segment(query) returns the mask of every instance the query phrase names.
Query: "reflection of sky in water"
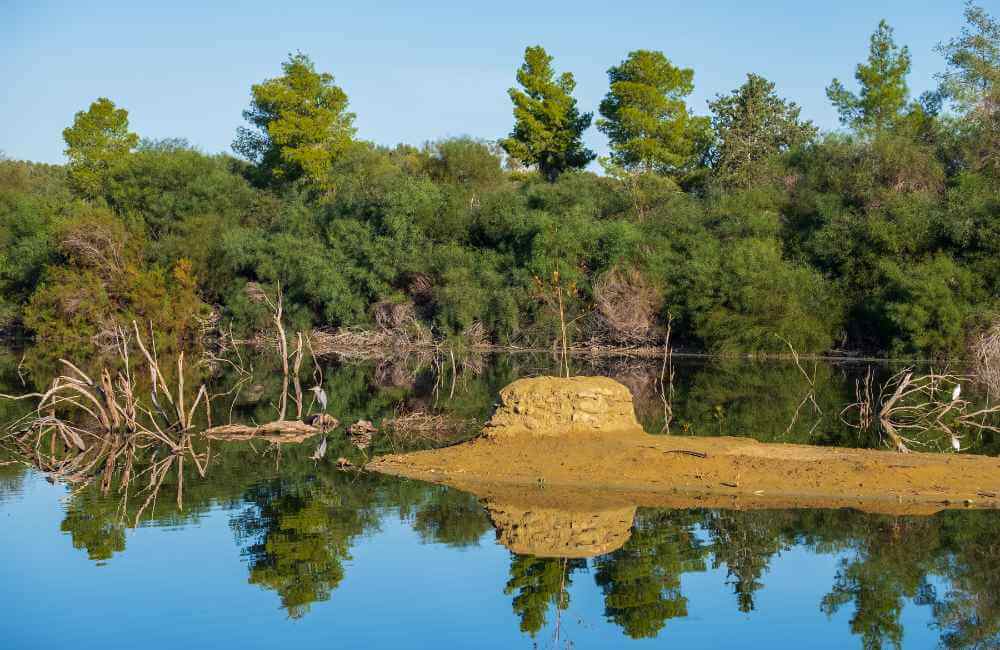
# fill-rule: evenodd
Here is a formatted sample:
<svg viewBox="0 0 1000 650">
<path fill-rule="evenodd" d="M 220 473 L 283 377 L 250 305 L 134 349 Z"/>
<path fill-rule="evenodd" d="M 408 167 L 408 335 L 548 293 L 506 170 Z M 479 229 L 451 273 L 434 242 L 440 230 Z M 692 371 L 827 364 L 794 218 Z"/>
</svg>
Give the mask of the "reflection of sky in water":
<svg viewBox="0 0 1000 650">
<path fill-rule="evenodd" d="M 247 583 L 248 566 L 234 542 L 231 519 L 243 509 L 211 508 L 196 523 L 170 527 L 145 526 L 127 531 L 126 550 L 99 564 L 88 559 L 85 551 L 72 549 L 69 535 L 58 532 L 65 513 L 60 502 L 65 491 L 36 475 L 26 478 L 23 493 L 11 496 L 0 510 L 3 533 L 0 537 L 0 584 L 4 585 L 0 629 L 7 648 L 58 647 L 72 637 L 74 648 L 299 647 L 530 647 L 533 639 L 519 631 L 519 621 L 503 588 L 510 578 L 511 554 L 487 531 L 476 545 L 457 548 L 424 540 L 413 527 L 414 517 L 400 518 L 390 499 L 377 509 L 379 525 L 352 540 L 349 559 L 343 560 L 344 578 L 326 602 L 315 602 L 302 618 L 290 621 L 273 591 Z M 839 554 L 817 554 L 799 545 L 773 556 L 751 613 L 740 613 L 724 566 L 682 574 L 681 591 L 687 599 L 687 617 L 669 619 L 655 640 L 643 643 L 675 647 L 858 647 L 861 639 L 850 632 L 854 607 L 850 602 L 828 619 L 819 606 L 834 582 Z M 621 629 L 604 618 L 605 596 L 595 582 L 594 559 L 585 570 L 574 573 L 569 584 L 570 606 L 560 617 L 561 638 L 577 647 L 618 647 L 628 642 Z M 930 627 L 931 610 L 905 599 L 901 619 L 904 647 L 933 647 L 940 632 Z M 546 626 L 534 637 L 541 647 L 553 647 L 555 611 L 549 608 Z M 709 544 L 709 533 L 695 525 L 695 539 Z M 945 586 L 937 581 L 939 595 Z"/>
</svg>

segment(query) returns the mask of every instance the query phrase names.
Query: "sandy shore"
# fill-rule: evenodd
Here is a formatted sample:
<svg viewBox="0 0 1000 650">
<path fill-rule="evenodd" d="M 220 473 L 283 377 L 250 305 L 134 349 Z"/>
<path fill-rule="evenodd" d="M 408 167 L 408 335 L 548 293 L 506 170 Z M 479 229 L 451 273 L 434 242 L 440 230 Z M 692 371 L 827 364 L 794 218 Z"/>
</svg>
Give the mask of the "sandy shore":
<svg viewBox="0 0 1000 650">
<path fill-rule="evenodd" d="M 550 437 L 482 438 L 446 449 L 380 457 L 367 466 L 370 470 L 440 483 L 482 495 L 519 486 L 561 491 L 610 493 L 638 505 L 736 507 L 852 507 L 868 511 L 899 513 L 930 513 L 945 508 L 1000 508 L 1000 459 L 978 456 L 878 451 L 760 443 L 742 438 L 655 436 L 637 432 Z"/>
<path fill-rule="evenodd" d="M 676 507 L 851 507 L 866 511 L 902 514 L 928 514 L 944 508 L 1000 508 L 1000 458 L 961 454 L 910 453 L 757 442 L 749 438 L 646 435 L 636 423 L 628 390 L 609 379 L 579 377 L 570 379 L 538 378 L 516 381 L 501 392 L 500 406 L 481 436 L 469 442 L 443 449 L 379 457 L 366 466 L 370 470 L 450 485 L 485 497 L 521 500 L 541 490 L 553 497 L 559 492 L 581 503 L 594 498 L 613 504 Z"/>
</svg>

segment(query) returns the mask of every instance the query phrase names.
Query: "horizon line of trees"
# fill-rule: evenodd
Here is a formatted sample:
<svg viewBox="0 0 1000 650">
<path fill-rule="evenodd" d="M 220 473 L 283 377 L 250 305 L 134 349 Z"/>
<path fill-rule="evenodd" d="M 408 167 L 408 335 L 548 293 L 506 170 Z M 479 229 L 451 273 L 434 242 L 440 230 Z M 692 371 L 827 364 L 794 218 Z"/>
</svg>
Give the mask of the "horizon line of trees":
<svg viewBox="0 0 1000 650">
<path fill-rule="evenodd" d="M 68 162 L 64 168 L 0 161 L 0 328 L 18 328 L 67 349 L 104 337 L 117 323 L 135 318 L 156 322 L 166 345 L 182 345 L 219 318 L 249 331 L 266 317 L 245 291 L 248 282 L 283 287 L 294 327 L 374 325 L 387 304 L 406 317 L 379 326 L 399 329 L 425 327 L 441 338 L 481 330 L 493 343 L 519 345 L 551 342 L 559 325 L 548 300 L 548 278 L 558 276 L 574 338 L 604 345 L 639 345 L 661 340 L 668 320 L 680 345 L 718 353 L 781 351 L 788 339 L 801 353 L 840 350 L 928 356 L 957 355 L 1000 311 L 1000 23 L 970 1 L 962 33 L 938 46 L 948 65 L 936 91 L 912 98 L 907 83 L 912 59 L 883 20 L 871 36 L 868 58 L 855 66 L 853 88 L 835 78 L 826 90 L 847 132 L 823 134 L 765 78 L 750 72 L 744 85 L 709 101 L 710 116 L 695 115 L 686 101 L 694 89 L 694 71 L 674 65 L 661 51 L 635 50 L 608 70 L 609 88 L 595 115 L 577 106 L 573 73 L 558 73 L 544 47 L 529 46 L 510 91 L 514 128 L 494 144 L 465 138 L 388 149 L 357 139 L 347 94 L 303 53 L 290 55 L 279 76 L 254 85 L 232 148 L 239 158 L 204 155 L 180 140 L 145 141 L 129 130 L 127 111 L 100 97 L 64 131 Z M 608 137 L 610 155 L 599 160 L 604 176 L 584 171 L 597 157 L 581 140 L 592 124 Z"/>
</svg>

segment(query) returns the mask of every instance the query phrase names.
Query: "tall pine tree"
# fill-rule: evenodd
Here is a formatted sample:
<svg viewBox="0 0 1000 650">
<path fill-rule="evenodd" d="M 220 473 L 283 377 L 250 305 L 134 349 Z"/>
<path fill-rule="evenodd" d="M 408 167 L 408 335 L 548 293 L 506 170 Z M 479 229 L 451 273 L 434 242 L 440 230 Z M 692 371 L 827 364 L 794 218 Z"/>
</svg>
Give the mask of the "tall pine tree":
<svg viewBox="0 0 1000 650">
<path fill-rule="evenodd" d="M 517 74 L 517 80 L 523 89 L 511 88 L 508 92 L 514 106 L 515 125 L 509 136 L 499 143 L 507 153 L 525 165 L 535 165 L 550 183 L 565 171 L 584 168 L 596 155 L 582 144 L 582 134 L 591 125 L 592 113 L 579 113 L 576 100 L 571 96 L 576 84 L 572 74 L 566 71 L 557 78 L 551 64 L 553 58 L 540 46 L 526 47 L 524 62 Z"/>
<path fill-rule="evenodd" d="M 302 179 L 321 187 L 326 184 L 332 162 L 344 152 L 352 142 L 354 114 L 347 111 L 348 99 L 344 91 L 335 85 L 333 75 L 317 72 L 311 60 L 305 54 L 295 54 L 282 65 L 283 75 L 252 86 L 252 103 L 242 114 L 253 128 L 239 127 L 233 146 L 234 150 L 257 165 L 264 178 L 270 183 L 283 184 Z"/>
<path fill-rule="evenodd" d="M 675 174 L 688 171 L 700 162 L 711 140 L 710 123 L 708 117 L 696 117 L 689 111 L 685 99 L 693 90 L 693 69 L 675 67 L 661 51 L 636 50 L 630 53 L 626 59 L 608 70 L 610 88 L 599 109 L 602 118 L 597 121 L 598 127 L 610 140 L 612 162 L 629 171 Z"/>
<path fill-rule="evenodd" d="M 761 76 L 749 73 L 744 84 L 727 95 L 720 95 L 708 104 L 713 114 L 712 120 L 718 139 L 713 155 L 716 179 L 726 186 L 749 189 L 766 174 L 768 160 L 792 147 L 807 142 L 815 137 L 818 129 L 809 121 L 799 121 L 800 107 L 779 97 L 774 91 L 774 84 Z"/>
<path fill-rule="evenodd" d="M 855 71 L 855 78 L 861 88 L 859 93 L 850 92 L 836 77 L 826 89 L 828 97 L 839 112 L 841 122 L 859 132 L 878 136 L 891 129 L 901 117 L 907 104 L 909 92 L 906 77 L 910 71 L 911 61 L 908 48 L 896 46 L 893 36 L 893 29 L 882 19 L 870 39 L 870 49 L 867 63 L 858 64 Z"/>
</svg>

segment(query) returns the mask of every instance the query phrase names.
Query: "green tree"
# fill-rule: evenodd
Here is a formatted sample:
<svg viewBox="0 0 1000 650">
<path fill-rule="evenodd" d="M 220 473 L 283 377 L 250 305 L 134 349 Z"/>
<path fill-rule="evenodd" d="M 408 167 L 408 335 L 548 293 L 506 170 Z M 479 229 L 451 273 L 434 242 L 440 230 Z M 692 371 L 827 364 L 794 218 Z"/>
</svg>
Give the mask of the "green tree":
<svg viewBox="0 0 1000 650">
<path fill-rule="evenodd" d="M 727 95 L 718 95 L 715 101 L 708 103 L 713 115 L 712 120 L 718 139 L 713 155 L 716 178 L 725 185 L 750 189 L 759 178 L 768 160 L 792 147 L 808 142 L 816 136 L 817 128 L 809 121 L 801 121 L 799 117 L 801 109 L 794 103 L 781 98 L 774 92 L 775 85 L 757 74 L 747 74 L 747 82 Z"/>
<path fill-rule="evenodd" d="M 838 110 L 841 122 L 860 132 L 873 134 L 877 136 L 890 129 L 900 119 L 908 100 L 908 89 L 906 77 L 910 71 L 911 61 L 908 48 L 897 46 L 893 38 L 893 29 L 882 19 L 870 39 L 870 49 L 867 63 L 858 64 L 855 71 L 855 78 L 861 88 L 859 94 L 849 91 L 836 77 L 826 89 L 828 97 Z"/>
<path fill-rule="evenodd" d="M 602 118 L 597 121 L 597 127 L 609 137 L 612 161 L 630 171 L 652 172 L 671 174 L 689 171 L 700 161 L 710 141 L 710 119 L 692 115 L 684 100 L 693 90 L 693 69 L 675 67 L 660 51 L 636 50 L 630 53 L 624 61 L 608 70 L 610 88 L 599 108 Z"/>
<path fill-rule="evenodd" d="M 327 181 L 333 161 L 340 157 L 351 144 L 355 131 L 353 127 L 354 113 L 347 112 L 348 98 L 344 91 L 335 84 L 332 74 L 317 72 L 312 61 L 304 54 L 291 55 L 282 66 L 284 75 L 251 86 L 251 106 L 242 113 L 253 128 L 240 127 L 232 146 L 236 152 L 256 164 L 266 180 L 279 184 L 294 182 L 301 178 L 322 188 Z"/>
<path fill-rule="evenodd" d="M 114 103 L 106 98 L 99 98 L 91 104 L 87 111 L 80 111 L 75 114 L 73 125 L 63 130 L 63 137 L 67 146 L 65 153 L 69 160 L 68 173 L 71 186 L 76 193 L 85 198 L 93 199 L 101 195 L 111 174 L 119 168 L 139 142 L 138 136 L 128 130 L 128 112 L 124 109 L 116 108 Z"/>
<path fill-rule="evenodd" d="M 938 75 L 942 91 L 966 109 L 976 109 L 1000 90 L 1000 21 L 992 17 L 982 8 L 968 1 L 964 14 L 968 24 L 963 28 L 960 36 L 938 45 L 937 49 L 946 59 L 949 69 Z"/>
<path fill-rule="evenodd" d="M 508 93 L 514 105 L 515 126 L 508 137 L 500 142 L 506 152 L 525 165 L 536 165 L 545 178 L 552 182 L 564 171 L 584 168 L 596 155 L 582 144 L 582 133 L 591 126 L 592 113 L 579 113 L 576 100 L 571 96 L 576 84 L 572 73 L 564 72 L 557 79 L 551 64 L 553 58 L 540 46 L 532 46 L 525 49 L 524 62 L 517 73 L 517 80 L 524 90 L 510 88 Z"/>
<path fill-rule="evenodd" d="M 949 67 L 947 71 L 939 75 L 941 93 L 955 102 L 966 117 L 966 124 L 972 126 L 972 132 L 968 138 L 973 159 L 979 166 L 989 165 L 995 170 L 1000 168 L 1000 89 L 1000 21 L 991 17 L 984 9 L 969 2 L 966 6 L 965 15 L 968 25 L 963 28 L 960 36 L 938 46 L 938 51 L 944 55 Z"/>
</svg>

